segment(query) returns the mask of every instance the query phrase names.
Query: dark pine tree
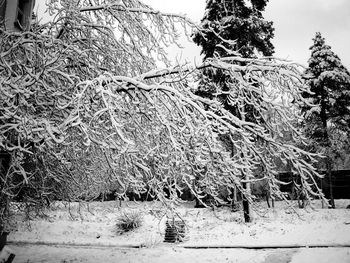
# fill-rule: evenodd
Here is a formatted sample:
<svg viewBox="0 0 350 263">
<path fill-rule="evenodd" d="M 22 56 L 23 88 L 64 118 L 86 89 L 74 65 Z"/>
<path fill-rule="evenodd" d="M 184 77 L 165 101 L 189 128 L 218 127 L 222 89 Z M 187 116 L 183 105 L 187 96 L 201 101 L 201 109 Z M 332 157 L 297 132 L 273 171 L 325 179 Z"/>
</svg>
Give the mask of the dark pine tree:
<svg viewBox="0 0 350 263">
<path fill-rule="evenodd" d="M 331 147 L 330 128 L 335 129 L 339 129 L 349 134 L 350 124 L 350 76 L 349 72 L 342 64 L 340 59 L 331 49 L 331 47 L 325 44 L 325 40 L 320 33 L 316 33 L 313 44 L 310 48 L 311 52 L 311 57 L 308 62 L 308 67 L 305 71 L 308 85 L 313 94 L 305 93 L 304 96 L 310 104 L 303 107 L 305 114 L 305 127 L 308 135 L 322 148 L 326 149 L 326 156 L 325 160 L 327 177 L 329 178 L 330 190 L 330 207 L 335 208 L 331 173 L 332 169 Z"/>
<path fill-rule="evenodd" d="M 268 0 L 250 0 L 251 5 L 248 6 L 244 0 L 208 0 L 205 15 L 201 22 L 202 31 L 197 32 L 194 36 L 194 42 L 202 47 L 202 53 L 205 59 L 213 57 L 215 53 L 223 57 L 228 55 L 226 51 L 218 45 L 224 45 L 229 51 L 233 48 L 226 43 L 221 39 L 232 40 L 236 41 L 235 48 L 243 57 L 248 58 L 256 57 L 258 52 L 266 56 L 271 56 L 274 52 L 274 47 L 271 42 L 274 35 L 273 23 L 265 20 L 262 15 Z"/>
<path fill-rule="evenodd" d="M 269 21 L 264 20 L 262 13 L 267 5 L 268 0 L 207 0 L 206 11 L 204 17 L 201 22 L 201 30 L 195 33 L 193 37 L 194 42 L 202 47 L 201 53 L 204 55 L 204 60 L 213 57 L 224 57 L 232 55 L 232 49 L 241 56 L 245 58 L 255 58 L 259 55 L 270 56 L 274 53 L 274 47 L 271 42 L 274 35 L 273 23 Z M 238 117 L 252 122 L 259 123 L 263 121 L 259 111 L 255 110 L 253 105 L 246 103 L 243 110 L 235 105 L 232 105 L 230 98 L 238 91 L 236 86 L 222 70 L 215 70 L 215 71 L 204 69 L 199 87 L 196 94 L 203 97 L 212 98 L 216 97 L 223 104 L 225 108 Z M 249 210 L 249 205 L 246 199 L 243 197 L 243 206 L 246 223 L 250 221 Z M 253 92 L 247 92 L 245 95 L 248 101 L 255 101 L 259 100 L 259 96 Z M 223 141 L 227 141 L 223 135 Z M 247 186 L 243 185 L 244 189 Z"/>
</svg>

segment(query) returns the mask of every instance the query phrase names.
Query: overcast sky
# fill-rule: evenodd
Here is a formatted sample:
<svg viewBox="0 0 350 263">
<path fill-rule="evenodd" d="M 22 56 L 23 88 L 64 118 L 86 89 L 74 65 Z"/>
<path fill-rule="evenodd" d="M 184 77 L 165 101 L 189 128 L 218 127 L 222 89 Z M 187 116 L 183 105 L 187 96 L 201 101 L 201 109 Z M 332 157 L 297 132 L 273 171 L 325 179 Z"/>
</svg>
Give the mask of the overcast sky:
<svg viewBox="0 0 350 263">
<path fill-rule="evenodd" d="M 345 66 L 350 70 L 350 0 L 270 0 L 267 6 L 264 16 L 266 19 L 274 22 L 275 32 L 275 36 L 273 42 L 276 51 L 275 56 L 295 61 L 305 65 L 311 54 L 309 48 L 312 44 L 312 39 L 317 31 L 321 32 L 327 43 L 340 58 Z M 161 11 L 175 13 L 186 14 L 189 18 L 195 22 L 199 22 L 203 16 L 205 8 L 205 0 L 143 0 L 144 2 Z M 200 61 L 199 54 L 200 50 L 197 46 L 188 42 L 184 42 L 185 50 L 172 49 L 169 51 L 172 58 L 176 57 L 193 61 L 195 56 Z M 45 2 L 45 0 L 36 0 L 39 4 Z"/>
<path fill-rule="evenodd" d="M 264 15 L 266 19 L 274 22 L 275 32 L 275 36 L 273 42 L 276 51 L 275 56 L 288 59 L 307 65 L 307 61 L 311 54 L 309 48 L 313 43 L 312 39 L 318 30 L 326 40 L 326 44 L 330 45 L 332 49 L 340 58 L 345 66 L 350 70 L 350 0 L 270 0 L 266 8 Z M 185 14 L 195 22 L 199 22 L 203 16 L 205 7 L 205 0 L 144 0 L 145 3 L 149 3 L 151 6 L 162 11 Z M 182 50 L 182 57 L 189 57 L 189 61 L 193 55 L 199 56 L 199 51 L 194 45 L 187 44 L 188 50 Z M 180 53 L 173 49 L 172 53 Z"/>
</svg>

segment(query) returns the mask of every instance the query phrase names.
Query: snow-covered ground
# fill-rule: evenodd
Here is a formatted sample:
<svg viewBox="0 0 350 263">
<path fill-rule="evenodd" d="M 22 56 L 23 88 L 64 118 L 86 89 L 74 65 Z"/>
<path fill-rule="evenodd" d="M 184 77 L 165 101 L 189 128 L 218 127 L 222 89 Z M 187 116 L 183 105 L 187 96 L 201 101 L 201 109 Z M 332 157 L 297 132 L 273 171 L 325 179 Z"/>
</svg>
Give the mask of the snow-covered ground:
<svg viewBox="0 0 350 263">
<path fill-rule="evenodd" d="M 297 249 L 265 250 L 229 249 L 209 249 L 199 250 L 187 249 L 176 247 L 158 246 L 154 248 L 129 249 L 111 248 L 106 249 L 96 248 L 49 247 L 45 246 L 25 246 L 23 247 L 13 247 L 17 254 L 13 263 L 63 262 L 111 262 L 122 263 L 126 262 L 131 263 L 135 262 L 140 263 L 201 263 L 206 262 L 219 263 L 223 262 L 248 263 L 349 263 L 350 254 L 350 249 L 337 248 Z"/>
<path fill-rule="evenodd" d="M 123 203 L 121 208 L 116 202 L 98 202 L 90 203 L 89 207 L 76 204 L 64 205 L 60 203 L 55 204 L 47 213 L 48 217 L 27 222 L 20 220 L 17 231 L 11 233 L 8 238 L 9 247 L 13 249 L 16 255 L 16 260 L 25 259 L 19 255 L 28 256 L 29 251 L 35 251 L 35 260 L 30 258 L 31 262 L 37 262 L 40 257 L 40 252 L 44 258 L 50 254 L 65 255 L 71 253 L 71 260 L 95 262 L 92 257 L 82 258 L 77 257 L 79 250 L 66 247 L 48 246 L 44 244 L 55 245 L 81 245 L 80 250 L 92 252 L 93 248 L 83 247 L 88 245 L 97 246 L 95 255 L 111 255 L 112 251 L 117 251 L 119 262 L 148 262 L 156 262 L 168 254 L 167 262 L 212 262 L 204 259 L 209 259 L 208 254 L 220 262 L 224 259 L 230 259 L 230 249 L 201 249 L 191 250 L 181 247 L 236 246 L 330 246 L 345 245 L 349 248 L 320 248 L 315 255 L 315 249 L 297 249 L 290 249 L 286 252 L 265 250 L 257 252 L 250 250 L 235 249 L 236 262 L 263 262 L 270 256 L 276 254 L 280 260 L 270 262 L 302 262 L 305 257 L 319 258 L 319 262 L 350 262 L 350 209 L 344 209 L 350 204 L 350 200 L 336 200 L 337 209 L 322 209 L 319 201 L 314 202 L 315 208 L 299 209 L 295 207 L 298 214 L 293 213 L 290 209 L 283 209 L 284 204 L 277 201 L 275 209 L 267 209 L 264 203 L 253 213 L 253 222 L 248 224 L 243 223 L 241 212 L 231 213 L 227 208 L 207 209 L 201 209 L 193 208 L 193 203 L 188 203 L 177 208 L 178 215 L 187 223 L 187 241 L 174 245 L 163 244 L 164 237 L 166 216 L 157 202 L 147 202 L 136 204 L 132 202 Z M 120 234 L 115 226 L 118 216 L 122 213 L 129 210 L 137 211 L 143 215 L 143 223 L 141 227 L 131 232 Z M 126 246 L 138 246 L 143 248 L 129 250 Z M 284 261 L 279 257 L 286 257 L 290 254 L 294 256 Z M 193 257 L 197 260 L 181 260 L 179 259 Z M 44 246 L 37 246 L 36 251 L 32 245 L 36 243 Z M 24 246 L 22 242 L 31 243 Z M 110 262 L 107 257 L 105 262 Z M 253 257 L 255 261 L 249 261 Z M 323 261 L 327 259 L 332 261 Z"/>
</svg>

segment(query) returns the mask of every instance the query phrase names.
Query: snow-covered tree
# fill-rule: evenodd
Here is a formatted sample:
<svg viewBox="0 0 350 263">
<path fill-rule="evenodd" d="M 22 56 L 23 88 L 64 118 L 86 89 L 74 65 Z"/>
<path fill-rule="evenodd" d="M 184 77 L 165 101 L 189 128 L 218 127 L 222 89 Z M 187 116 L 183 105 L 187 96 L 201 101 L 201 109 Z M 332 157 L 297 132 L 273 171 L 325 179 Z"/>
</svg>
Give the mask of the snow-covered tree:
<svg viewBox="0 0 350 263">
<path fill-rule="evenodd" d="M 204 60 L 208 58 L 232 56 L 234 54 L 238 54 L 245 58 L 255 58 L 259 55 L 270 56 L 274 53 L 274 48 L 271 42 L 274 29 L 271 22 L 264 20 L 262 14 L 268 1 L 267 0 L 249 1 L 250 5 L 246 1 L 240 0 L 208 0 L 204 17 L 202 20 L 200 29 L 196 31 L 193 37 L 194 42 L 203 47 L 201 52 L 204 56 Z M 231 103 L 228 95 L 230 87 L 224 85 L 227 81 L 224 74 L 219 69 L 214 72 L 204 70 L 203 75 L 203 85 L 199 86 L 197 94 L 201 96 L 211 98 L 216 97 L 220 99 L 227 109 L 237 116 L 242 118 L 240 110 Z M 258 120 L 260 113 L 254 111 L 249 102 L 246 106 L 246 118 Z M 244 61 L 237 61 L 237 64 L 244 65 Z M 255 99 L 259 98 L 254 94 Z"/>
<path fill-rule="evenodd" d="M 343 137 L 349 134 L 350 124 L 350 73 L 342 64 L 340 59 L 331 49 L 331 47 L 325 44 L 325 40 L 318 31 L 314 39 L 314 43 L 311 47 L 311 57 L 308 62 L 308 67 L 305 73 L 308 80 L 308 84 L 312 93 L 305 93 L 304 97 L 308 99 L 308 104 L 303 107 L 305 113 L 305 120 L 306 132 L 316 143 L 315 145 L 325 149 L 325 157 L 326 168 L 330 183 L 330 195 L 331 201 L 330 205 L 334 208 L 335 206 L 332 191 L 332 186 L 331 171 L 333 167 L 331 155 L 332 151 L 332 143 L 339 146 L 340 141 L 332 142 L 332 134 L 338 133 Z"/>
<path fill-rule="evenodd" d="M 302 135 L 292 124 L 291 120 L 300 117 L 293 109 L 289 99 L 276 103 L 277 97 L 293 99 L 300 102 L 302 93 L 307 91 L 300 77 L 299 68 L 294 64 L 272 59 L 248 59 L 235 55 L 218 58 L 211 58 L 196 66 L 178 65 L 164 69 L 156 69 L 156 58 L 168 63 L 163 47 L 175 41 L 178 34 L 175 24 L 180 23 L 188 29 L 195 26 L 182 16 L 161 13 L 137 0 L 109 1 L 93 0 L 72 1 L 67 0 L 50 0 L 49 9 L 54 18 L 50 23 L 36 27 L 30 32 L 17 33 L 1 30 L 0 47 L 0 143 L 1 151 L 11 156 L 10 166 L 1 171 L 1 198 L 8 205 L 16 197 L 19 190 L 26 186 L 31 189 L 30 204 L 38 205 L 37 200 L 45 199 L 51 193 L 65 200 L 80 199 L 81 182 L 97 192 L 106 187 L 106 180 L 115 186 L 117 196 L 123 199 L 128 191 L 147 193 L 170 208 L 179 201 L 179 195 L 184 189 L 188 189 L 199 198 L 209 194 L 217 204 L 225 201 L 220 190 L 237 187 L 251 203 L 255 198 L 242 187 L 242 173 L 248 175 L 249 181 L 254 180 L 256 167 L 264 167 L 264 175 L 276 197 L 285 199 L 285 195 L 279 190 L 275 157 L 290 163 L 305 183 L 309 194 L 317 196 L 322 195 L 311 187 L 318 175 L 312 164 L 315 156 L 293 145 L 276 141 L 273 135 L 281 127 L 290 130 L 294 140 L 303 140 Z M 195 94 L 193 84 L 199 72 L 205 68 L 214 71 L 218 69 L 228 76 L 226 85 L 232 85 L 240 91 L 231 97 L 232 103 L 251 103 L 260 111 L 273 110 L 263 126 L 251 121 L 239 118 L 229 111 L 216 99 L 204 98 Z M 233 151 L 222 146 L 221 135 L 225 135 L 230 140 Z M 263 103 L 246 98 L 252 91 L 260 96 Z M 31 169 L 26 169 L 26 158 L 33 160 Z M 1 217 L 8 210 L 2 206 Z M 256 147 L 257 137 L 262 147 Z"/>
<path fill-rule="evenodd" d="M 194 34 L 194 41 L 202 47 L 202 54 L 204 54 L 204 59 L 215 57 L 221 57 L 232 56 L 234 50 L 243 57 L 248 58 L 255 58 L 259 55 L 272 56 L 274 48 L 271 42 L 274 29 L 271 22 L 265 21 L 262 14 L 268 1 L 264 0 L 254 1 L 232 0 L 208 0 L 204 17 L 201 22 L 201 29 Z M 260 87 L 246 91 L 245 100 L 239 102 L 236 98 L 238 93 L 243 92 L 238 85 L 232 85 L 234 81 L 227 79 L 231 77 L 223 71 L 206 69 L 203 72 L 201 83 L 196 93 L 201 96 L 209 98 L 216 98 L 223 104 L 225 108 L 240 119 L 254 122 L 260 125 L 264 125 L 264 119 L 267 116 L 260 116 L 265 113 L 254 105 L 264 104 L 263 100 L 255 90 Z M 246 221 L 249 221 L 249 204 L 243 199 L 244 208 L 246 216 Z M 223 135 L 223 140 L 227 143 L 229 148 L 232 148 L 228 140 Z M 244 60 L 235 62 L 240 65 L 245 65 Z"/>
<path fill-rule="evenodd" d="M 272 22 L 264 20 L 262 13 L 264 10 L 268 0 L 253 0 L 249 1 L 239 0 L 207 0 L 206 11 L 201 23 L 201 30 L 195 33 L 193 41 L 202 46 L 202 53 L 206 59 L 217 55 L 223 57 L 231 54 L 233 45 L 238 53 L 243 57 L 256 57 L 257 52 L 269 57 L 274 53 L 274 48 L 271 42 L 274 30 Z M 232 40 L 230 42 L 222 40 Z"/>
</svg>

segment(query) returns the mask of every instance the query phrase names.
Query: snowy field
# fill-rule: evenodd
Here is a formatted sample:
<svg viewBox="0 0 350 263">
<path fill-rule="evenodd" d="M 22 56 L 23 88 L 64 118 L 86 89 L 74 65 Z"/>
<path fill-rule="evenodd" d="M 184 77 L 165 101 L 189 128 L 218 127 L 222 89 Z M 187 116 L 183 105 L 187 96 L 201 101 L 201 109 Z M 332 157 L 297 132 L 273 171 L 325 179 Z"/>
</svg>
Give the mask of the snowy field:
<svg viewBox="0 0 350 263">
<path fill-rule="evenodd" d="M 120 207 L 117 202 L 96 202 L 85 205 L 55 203 L 47 213 L 46 217 L 27 222 L 20 220 L 16 230 L 8 236 L 9 246 L 16 255 L 15 262 L 172 262 L 350 262 L 350 209 L 344 209 L 350 204 L 350 200 L 336 200 L 337 210 L 321 209 L 320 201 L 314 201 L 315 208 L 299 209 L 295 205 L 296 214 L 289 208 L 285 208 L 283 202 L 276 202 L 276 209 L 267 209 L 265 203 L 261 203 L 253 213 L 253 222 L 248 224 L 243 223 L 241 212 L 231 213 L 227 208 L 207 209 L 193 208 L 193 203 L 187 203 L 177 208 L 178 216 L 186 222 L 186 241 L 178 244 L 163 244 L 165 228 L 166 215 L 157 202 L 135 203 L 131 202 L 125 203 Z M 120 234 L 115 225 L 118 217 L 121 213 L 132 210 L 143 214 L 143 222 L 141 227 L 133 231 Z M 188 249 L 196 247 L 255 247 L 287 247 L 283 250 L 277 249 L 252 250 L 242 249 Z M 307 248 L 315 246 L 332 246 L 329 248 Z M 349 246 L 341 248 L 337 246 Z"/>
</svg>

